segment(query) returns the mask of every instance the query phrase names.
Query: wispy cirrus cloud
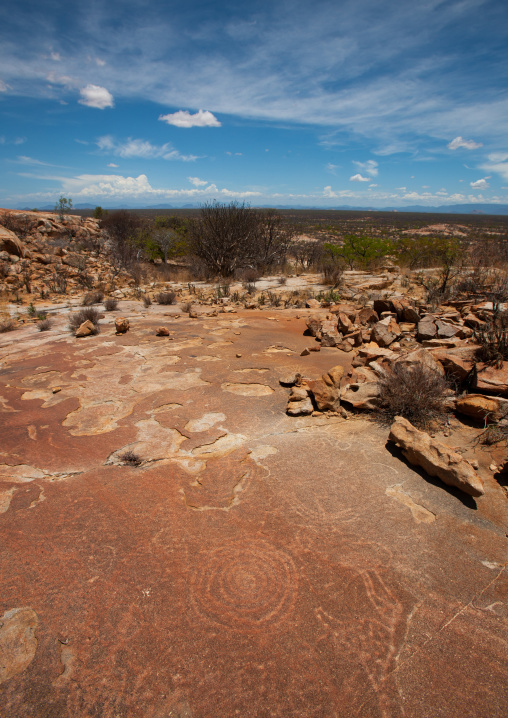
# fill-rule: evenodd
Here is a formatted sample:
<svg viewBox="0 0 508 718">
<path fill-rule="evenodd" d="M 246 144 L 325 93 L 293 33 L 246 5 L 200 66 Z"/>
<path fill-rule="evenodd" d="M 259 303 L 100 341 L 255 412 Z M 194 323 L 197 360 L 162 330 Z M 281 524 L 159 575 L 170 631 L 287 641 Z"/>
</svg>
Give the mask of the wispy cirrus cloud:
<svg viewBox="0 0 508 718">
<path fill-rule="evenodd" d="M 483 146 L 483 143 L 478 143 L 472 140 L 466 140 L 459 136 L 454 139 L 447 145 L 449 149 L 454 150 L 461 148 L 467 149 L 468 150 L 472 150 L 477 149 Z"/>
<path fill-rule="evenodd" d="M 200 157 L 196 155 L 183 155 L 169 143 L 165 143 L 162 145 L 155 145 L 146 140 L 129 138 L 125 141 L 119 141 L 109 135 L 98 138 L 96 143 L 98 147 L 102 152 L 116 155 L 125 158 L 141 158 L 150 159 L 161 158 L 167 160 L 177 160 L 187 162 L 192 162 Z"/>
<path fill-rule="evenodd" d="M 353 163 L 368 174 L 369 176 L 374 177 L 378 175 L 378 163 L 373 160 L 368 160 L 365 162 L 353 161 Z"/>
</svg>

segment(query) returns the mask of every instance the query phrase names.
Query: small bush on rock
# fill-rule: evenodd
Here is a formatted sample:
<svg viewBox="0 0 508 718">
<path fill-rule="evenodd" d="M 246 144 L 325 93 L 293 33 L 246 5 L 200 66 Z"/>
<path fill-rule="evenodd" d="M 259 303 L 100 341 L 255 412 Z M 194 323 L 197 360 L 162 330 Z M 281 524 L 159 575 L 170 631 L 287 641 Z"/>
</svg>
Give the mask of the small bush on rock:
<svg viewBox="0 0 508 718">
<path fill-rule="evenodd" d="M 10 318 L 6 318 L 8 319 L 0 319 L 0 333 L 4 333 L 15 330 L 17 328 L 17 324 L 16 321 Z"/>
<path fill-rule="evenodd" d="M 40 332 L 44 331 L 48 331 L 52 326 L 52 320 L 48 318 L 40 319 L 37 323 L 37 327 Z"/>
<path fill-rule="evenodd" d="M 104 300 L 104 306 L 106 311 L 114 311 L 117 309 L 118 305 L 118 300 L 113 298 L 108 298 Z"/>
<path fill-rule="evenodd" d="M 410 366 L 395 363 L 389 371 L 378 381 L 380 402 L 380 417 L 383 423 L 391 423 L 397 415 L 405 418 L 418 428 L 425 429 L 443 416 L 445 393 L 448 385 L 444 377 L 438 372 L 421 364 Z"/>
<path fill-rule="evenodd" d="M 176 303 L 176 294 L 173 292 L 160 292 L 155 298 L 158 304 L 163 305 L 172 305 Z"/>
<path fill-rule="evenodd" d="M 118 458 L 125 464 L 133 466 L 138 466 L 142 463 L 142 459 L 136 454 L 132 450 L 128 450 Z"/>
<path fill-rule="evenodd" d="M 71 332 L 74 332 L 87 320 L 91 321 L 95 328 L 95 334 L 99 333 L 99 319 L 100 315 L 97 309 L 92 307 L 88 307 L 70 315 L 68 324 Z"/>
<path fill-rule="evenodd" d="M 474 337 L 479 346 L 476 352 L 476 358 L 481 361 L 488 363 L 493 362 L 499 367 L 503 361 L 508 360 L 508 313 L 496 313 L 492 320 L 478 330 L 474 330 Z"/>
</svg>

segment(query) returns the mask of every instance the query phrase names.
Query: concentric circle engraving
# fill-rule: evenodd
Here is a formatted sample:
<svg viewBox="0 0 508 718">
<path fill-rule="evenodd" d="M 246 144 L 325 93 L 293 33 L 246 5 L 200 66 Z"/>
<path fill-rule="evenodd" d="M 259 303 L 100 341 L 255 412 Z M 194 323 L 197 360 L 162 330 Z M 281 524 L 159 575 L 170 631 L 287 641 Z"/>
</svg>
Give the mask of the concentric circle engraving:
<svg viewBox="0 0 508 718">
<path fill-rule="evenodd" d="M 293 609 L 297 593 L 297 573 L 293 561 L 289 555 L 272 547 L 267 542 L 258 541 L 242 546 L 236 544 L 217 548 L 202 558 L 203 563 L 193 578 L 191 588 L 191 601 L 194 609 L 201 618 L 218 625 L 240 630 L 244 630 L 278 624 L 289 616 Z"/>
</svg>

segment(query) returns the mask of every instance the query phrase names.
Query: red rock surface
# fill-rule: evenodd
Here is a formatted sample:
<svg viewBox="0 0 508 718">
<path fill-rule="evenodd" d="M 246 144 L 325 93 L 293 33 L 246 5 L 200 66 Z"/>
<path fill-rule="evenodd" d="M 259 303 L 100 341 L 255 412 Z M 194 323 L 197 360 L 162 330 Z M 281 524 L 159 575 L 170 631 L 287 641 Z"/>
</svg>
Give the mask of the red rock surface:
<svg viewBox="0 0 508 718">
<path fill-rule="evenodd" d="M 0 567 L 2 580 L 0 615 L 15 608 L 31 608 L 37 641 L 34 659 L 0 686 L 0 713 L 17 718 L 97 718 L 324 717 L 409 717 L 464 716 L 494 718 L 508 715 L 506 612 L 506 498 L 493 477 L 485 478 L 485 495 L 474 501 L 414 471 L 385 447 L 387 431 L 366 420 L 285 416 L 288 390 L 279 385 L 278 376 L 297 371 L 316 379 L 338 363 L 349 366 L 351 356 L 329 347 L 303 358 L 305 320 L 282 312 L 250 312 L 194 320 L 163 317 L 161 307 L 144 316 L 121 307 L 132 328 L 125 336 L 114 335 L 114 318 L 105 317 L 100 335 L 76 340 L 61 325 L 42 335 L 32 326 L 0 338 L 0 480 Z M 172 340 L 154 335 L 162 320 L 175 333 Z M 122 457 L 131 450 L 142 463 L 128 466 Z"/>
</svg>

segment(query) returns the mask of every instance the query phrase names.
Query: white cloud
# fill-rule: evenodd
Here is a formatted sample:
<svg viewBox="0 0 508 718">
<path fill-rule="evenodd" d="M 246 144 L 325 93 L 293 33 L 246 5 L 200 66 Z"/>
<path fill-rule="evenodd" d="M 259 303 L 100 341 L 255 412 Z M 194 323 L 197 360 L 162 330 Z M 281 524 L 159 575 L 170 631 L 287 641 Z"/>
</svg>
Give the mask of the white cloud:
<svg viewBox="0 0 508 718">
<path fill-rule="evenodd" d="M 349 181 L 356 182 L 368 182 L 371 180 L 367 177 L 363 177 L 360 173 L 354 175 L 349 178 Z"/>
<path fill-rule="evenodd" d="M 372 183 L 373 184 L 369 184 L 369 188 L 373 188 L 378 187 L 378 184 Z"/>
<path fill-rule="evenodd" d="M 8 89 L 8 85 L 4 82 L 1 79 L 0 82 L 0 92 L 6 92 Z"/>
<path fill-rule="evenodd" d="M 181 110 L 171 114 L 163 115 L 159 115 L 159 120 L 171 125 L 182 128 L 201 127 L 220 127 L 221 123 L 217 119 L 210 111 L 204 111 L 200 109 L 199 111 L 192 115 L 190 112 Z"/>
<path fill-rule="evenodd" d="M 57 62 L 61 61 L 61 55 L 57 52 L 51 52 L 50 56 L 52 61 L 57 61 Z"/>
<path fill-rule="evenodd" d="M 114 106 L 114 102 L 112 94 L 105 88 L 94 84 L 89 84 L 79 90 L 82 97 L 78 102 L 86 106 L 99 109 L 103 109 Z"/>
<path fill-rule="evenodd" d="M 181 155 L 169 142 L 159 146 L 153 144 L 146 140 L 129 138 L 123 142 L 118 141 L 109 135 L 98 138 L 96 143 L 101 151 L 112 153 L 123 158 L 130 158 L 139 157 L 147 159 L 160 158 L 167 160 L 177 160 L 187 162 L 192 162 L 199 158 L 197 155 Z"/>
<path fill-rule="evenodd" d="M 488 155 L 489 162 L 481 165 L 481 169 L 498 174 L 504 180 L 508 180 L 508 153 L 504 152 L 496 152 Z"/>
<path fill-rule="evenodd" d="M 229 156 L 241 156 L 244 154 L 240 152 L 236 152 L 234 153 L 230 151 L 226 151 L 226 154 Z"/>
<path fill-rule="evenodd" d="M 365 162 L 353 161 L 353 163 L 363 170 L 372 177 L 378 176 L 378 163 L 373 160 L 368 160 Z"/>
<path fill-rule="evenodd" d="M 99 58 L 96 58 L 95 61 L 98 67 L 104 67 L 106 64 L 107 63 L 103 60 Z"/>
<path fill-rule="evenodd" d="M 26 142 L 26 138 L 24 137 L 17 137 L 16 139 L 15 137 L 14 144 L 16 145 L 20 145 L 25 143 Z"/>
<path fill-rule="evenodd" d="M 195 186 L 196 187 L 204 186 L 208 184 L 208 182 L 200 179 L 201 178 L 195 177 L 188 177 L 189 182 Z"/>
<path fill-rule="evenodd" d="M 332 163 L 328 163 L 326 166 L 326 169 L 331 173 L 335 175 L 336 175 L 336 170 L 338 167 L 339 166 Z"/>
<path fill-rule="evenodd" d="M 486 189 L 490 186 L 488 182 L 486 180 L 490 177 L 486 177 L 473 182 L 470 182 L 470 186 L 475 189 Z"/>
<path fill-rule="evenodd" d="M 114 163 L 110 162 L 112 163 L 108 163 L 107 166 L 113 168 L 118 168 L 118 165 Z"/>
<path fill-rule="evenodd" d="M 484 145 L 481 143 L 477 143 L 472 140 L 465 140 L 460 135 L 451 141 L 448 145 L 448 149 L 455 150 L 459 148 L 463 148 L 468 150 L 472 150 L 477 149 Z"/>
</svg>

